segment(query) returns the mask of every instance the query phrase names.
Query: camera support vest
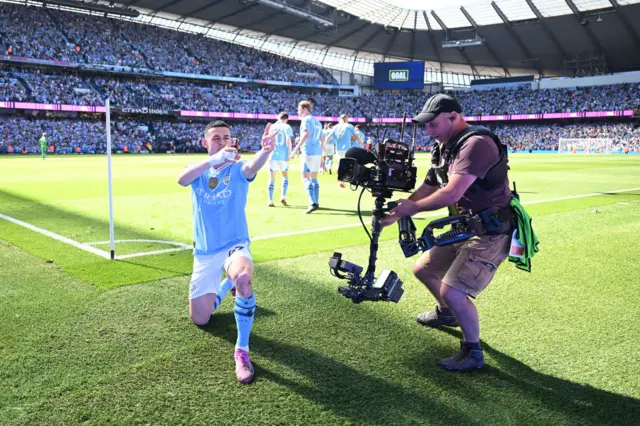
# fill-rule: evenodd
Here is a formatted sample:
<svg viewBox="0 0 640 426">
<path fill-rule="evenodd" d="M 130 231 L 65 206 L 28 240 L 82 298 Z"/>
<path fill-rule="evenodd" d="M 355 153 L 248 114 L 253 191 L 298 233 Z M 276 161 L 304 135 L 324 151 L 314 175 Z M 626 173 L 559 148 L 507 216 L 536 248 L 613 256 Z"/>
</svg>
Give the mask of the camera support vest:
<svg viewBox="0 0 640 426">
<path fill-rule="evenodd" d="M 504 181 L 509 169 L 507 147 L 502 143 L 497 135 L 488 129 L 482 126 L 468 126 L 453 139 L 442 145 L 436 143 L 432 151 L 432 157 L 431 162 L 439 184 L 440 189 L 448 184 L 448 171 L 456 156 L 464 144 L 473 136 L 489 136 L 495 143 L 498 149 L 499 157 L 498 161 L 489 169 L 484 178 L 477 178 L 468 190 L 473 192 L 479 189 L 486 190 L 491 190 Z M 491 208 L 483 212 L 482 216 L 488 216 L 482 218 L 484 223 L 493 222 L 496 227 L 500 228 L 499 234 L 506 225 L 501 226 L 506 217 L 495 220 L 495 216 L 498 212 L 503 213 L 499 208 Z M 458 215 L 456 205 L 451 205 L 447 207 L 450 215 Z M 489 216 L 493 216 L 491 221 Z"/>
<path fill-rule="evenodd" d="M 477 191 L 478 188 L 485 190 L 491 190 L 504 180 L 507 175 L 509 169 L 508 162 L 507 148 L 500 140 L 498 136 L 488 129 L 482 126 L 468 126 L 453 139 L 442 146 L 437 143 L 433 147 L 431 162 L 437 178 L 440 188 L 445 187 L 449 180 L 448 175 L 449 167 L 464 144 L 473 136 L 489 136 L 495 143 L 498 149 L 499 155 L 499 160 L 489 170 L 483 179 L 477 178 L 475 182 L 469 188 L 470 191 Z"/>
</svg>

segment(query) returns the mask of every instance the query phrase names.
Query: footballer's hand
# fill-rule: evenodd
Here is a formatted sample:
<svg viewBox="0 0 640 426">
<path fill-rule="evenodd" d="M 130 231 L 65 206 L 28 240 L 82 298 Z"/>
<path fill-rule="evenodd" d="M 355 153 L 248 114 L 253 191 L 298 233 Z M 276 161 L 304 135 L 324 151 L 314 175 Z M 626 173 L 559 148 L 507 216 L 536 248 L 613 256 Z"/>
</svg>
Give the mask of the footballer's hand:
<svg viewBox="0 0 640 426">
<path fill-rule="evenodd" d="M 275 146 L 275 141 L 274 137 L 278 132 L 277 130 L 272 132 L 271 129 L 271 123 L 267 123 L 262 137 L 261 144 L 262 148 L 265 152 L 269 153 L 273 151 Z"/>
<path fill-rule="evenodd" d="M 217 169 L 227 164 L 237 162 L 240 158 L 235 148 L 227 147 L 214 154 L 209 157 L 209 163 L 212 168 Z"/>
</svg>

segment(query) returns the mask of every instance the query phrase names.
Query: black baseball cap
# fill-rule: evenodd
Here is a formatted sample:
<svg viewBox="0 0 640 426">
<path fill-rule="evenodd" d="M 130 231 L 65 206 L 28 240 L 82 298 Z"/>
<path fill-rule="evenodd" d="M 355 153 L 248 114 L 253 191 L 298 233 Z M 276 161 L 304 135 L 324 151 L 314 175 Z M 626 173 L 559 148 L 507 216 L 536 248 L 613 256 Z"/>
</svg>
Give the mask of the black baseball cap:
<svg viewBox="0 0 640 426">
<path fill-rule="evenodd" d="M 421 113 L 420 113 L 411 120 L 415 123 L 425 124 L 431 121 L 441 113 L 454 112 L 462 113 L 462 109 L 459 103 L 455 99 L 448 95 L 444 94 L 436 94 L 430 98 L 425 104 Z"/>
</svg>

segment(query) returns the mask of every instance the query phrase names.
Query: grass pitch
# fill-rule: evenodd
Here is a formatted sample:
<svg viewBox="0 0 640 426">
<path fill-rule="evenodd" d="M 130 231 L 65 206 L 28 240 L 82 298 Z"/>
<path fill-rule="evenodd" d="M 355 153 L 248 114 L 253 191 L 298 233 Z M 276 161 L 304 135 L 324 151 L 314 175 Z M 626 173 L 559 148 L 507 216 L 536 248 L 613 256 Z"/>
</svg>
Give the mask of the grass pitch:
<svg viewBox="0 0 640 426">
<path fill-rule="evenodd" d="M 369 243 L 356 215 L 357 193 L 337 187 L 335 176 L 321 176 L 321 211 L 303 216 L 307 202 L 295 163 L 291 166 L 288 207 L 266 208 L 267 173 L 261 172 L 250 188 L 247 212 L 256 268 L 255 285 L 259 308 L 250 344 L 258 379 L 249 388 L 235 383 L 232 354 L 235 341 L 235 325 L 230 302 L 226 300 L 205 330 L 189 324 L 187 310 L 187 288 L 192 258 L 189 250 L 110 261 L 0 218 L 0 323 L 0 424 L 359 424 L 633 424 L 640 415 L 640 346 L 637 342 L 640 310 L 635 302 L 640 283 L 635 237 L 640 229 L 640 161 L 638 157 L 615 156 L 512 155 L 511 180 L 515 180 L 542 244 L 530 275 L 506 262 L 478 301 L 487 367 L 482 371 L 457 376 L 437 369 L 436 361 L 455 352 L 460 332 L 428 330 L 415 324 L 412 316 L 434 306 L 425 289 L 410 274 L 413 259 L 405 259 L 396 243 L 396 228 L 384 230 L 377 269 L 392 268 L 405 282 L 405 295 L 399 304 L 352 304 L 335 291 L 340 283 L 328 274 L 327 261 L 333 251 L 341 251 L 347 260 L 366 265 Z M 44 161 L 35 157 L 0 157 L 0 213 L 81 243 L 109 240 L 105 156 L 52 157 Z M 190 244 L 192 234 L 190 192 L 175 182 L 182 168 L 196 156 L 114 156 L 115 234 L 118 240 L 156 240 Z M 117 254 L 129 254 L 172 247 L 164 242 L 117 243 Z M 372 199 L 365 193 L 361 207 L 368 223 Z M 418 157 L 419 174 L 425 173 L 429 157 Z M 419 228 L 429 223 L 427 218 L 417 222 Z M 280 176 L 275 183 L 279 198 Z"/>
</svg>

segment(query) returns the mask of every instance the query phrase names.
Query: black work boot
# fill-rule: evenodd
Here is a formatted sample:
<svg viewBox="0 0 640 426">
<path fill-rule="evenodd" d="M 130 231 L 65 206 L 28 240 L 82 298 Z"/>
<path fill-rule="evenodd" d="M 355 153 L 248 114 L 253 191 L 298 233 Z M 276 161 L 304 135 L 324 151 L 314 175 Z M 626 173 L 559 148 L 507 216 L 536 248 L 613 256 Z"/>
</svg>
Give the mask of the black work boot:
<svg viewBox="0 0 640 426">
<path fill-rule="evenodd" d="M 453 315 L 448 313 L 446 314 L 442 312 L 439 306 L 436 306 L 435 311 L 427 312 L 422 313 L 417 315 L 416 320 L 421 325 L 433 328 L 437 328 L 441 326 L 458 327 L 458 323 Z"/>
<path fill-rule="evenodd" d="M 479 343 L 471 344 L 460 341 L 460 348 L 454 356 L 444 359 L 439 362 L 439 365 L 444 369 L 451 372 L 464 372 L 476 369 L 480 369 L 484 367 L 484 356 Z"/>
</svg>

